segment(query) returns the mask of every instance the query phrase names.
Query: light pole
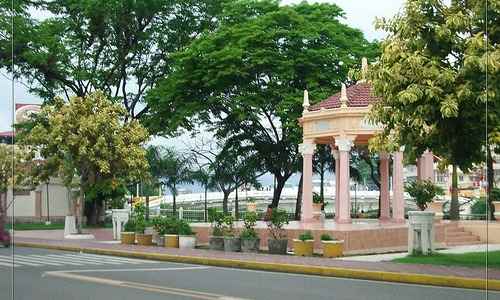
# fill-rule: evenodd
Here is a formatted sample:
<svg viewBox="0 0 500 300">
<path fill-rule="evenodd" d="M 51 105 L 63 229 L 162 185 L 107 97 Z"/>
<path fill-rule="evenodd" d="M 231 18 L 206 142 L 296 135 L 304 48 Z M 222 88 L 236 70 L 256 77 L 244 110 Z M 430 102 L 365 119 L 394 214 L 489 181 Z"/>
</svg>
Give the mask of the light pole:
<svg viewBox="0 0 500 300">
<path fill-rule="evenodd" d="M 50 225 L 51 222 L 50 221 L 49 204 L 49 183 L 47 180 L 46 185 L 46 190 L 47 206 L 47 216 L 46 225 Z"/>
</svg>

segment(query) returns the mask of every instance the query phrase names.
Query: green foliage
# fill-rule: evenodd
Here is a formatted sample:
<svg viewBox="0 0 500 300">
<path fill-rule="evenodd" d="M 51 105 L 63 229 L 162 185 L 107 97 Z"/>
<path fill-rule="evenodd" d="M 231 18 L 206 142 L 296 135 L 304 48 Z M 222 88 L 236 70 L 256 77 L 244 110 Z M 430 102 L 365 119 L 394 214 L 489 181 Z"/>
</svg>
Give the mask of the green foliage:
<svg viewBox="0 0 500 300">
<path fill-rule="evenodd" d="M 136 230 L 136 225 L 135 220 L 132 216 L 127 222 L 124 226 L 124 231 L 127 232 L 135 232 Z"/>
<path fill-rule="evenodd" d="M 320 240 L 323 241 L 331 241 L 336 240 L 329 234 L 325 233 L 321 235 Z"/>
<path fill-rule="evenodd" d="M 281 209 L 275 208 L 276 209 L 272 209 L 271 213 L 267 222 L 268 229 L 270 233 L 272 238 L 277 239 L 281 239 L 286 238 L 286 231 L 284 230 L 284 226 L 289 223 L 288 214 L 286 211 Z"/>
<path fill-rule="evenodd" d="M 443 194 L 443 189 L 436 185 L 432 181 L 428 180 L 416 180 L 408 183 L 405 187 L 405 189 L 414 200 L 419 209 L 423 211 L 427 208 L 428 204 L 434 200 L 435 196 Z"/>
<path fill-rule="evenodd" d="M 245 201 L 248 203 L 255 203 L 256 202 L 256 198 L 252 197 L 250 197 Z"/>
<path fill-rule="evenodd" d="M 311 232 L 312 231 L 307 231 L 299 235 L 298 239 L 304 242 L 304 241 L 313 240 L 314 240 L 314 238 Z"/>
<path fill-rule="evenodd" d="M 471 214 L 486 215 L 487 211 L 487 204 L 484 198 L 480 198 L 482 199 L 476 199 L 472 205 L 471 208 Z"/>
<path fill-rule="evenodd" d="M 224 213 L 220 212 L 217 211 L 216 208 L 209 208 L 208 211 L 208 219 L 211 224 L 212 230 L 212 235 L 215 236 L 222 236 L 224 233 Z"/>
<path fill-rule="evenodd" d="M 178 234 L 181 235 L 185 235 L 187 236 L 194 235 L 194 233 L 190 225 L 187 221 L 183 220 L 179 220 L 178 223 Z"/>
<path fill-rule="evenodd" d="M 490 197 L 489 201 L 500 201 L 500 188 L 495 188 L 491 189 Z"/>
<path fill-rule="evenodd" d="M 133 218 L 135 221 L 135 232 L 138 233 L 143 234 L 145 231 L 147 225 L 146 222 L 145 217 L 146 209 L 145 204 L 139 201 L 134 204 L 133 214 Z"/>
<path fill-rule="evenodd" d="M 224 236 L 233 236 L 235 235 L 234 224 L 234 217 L 231 215 L 225 215 L 223 219 L 224 229 Z"/>
<path fill-rule="evenodd" d="M 256 224 L 258 217 L 256 213 L 254 212 L 247 212 L 244 217 L 244 228 L 241 232 L 240 234 L 240 238 L 245 239 L 255 239 L 259 236 L 258 235 L 255 229 Z"/>
<path fill-rule="evenodd" d="M 0 1 L 0 66 L 13 73 L 12 62 L 17 76 L 25 78 L 31 92 L 50 102 L 57 95 L 75 95 L 83 97 L 96 90 L 102 90 L 109 96 L 113 95 L 116 102 L 121 102 L 131 118 L 140 118 L 149 110 L 143 102 L 143 97 L 146 91 L 154 86 L 160 78 L 167 76 L 172 72 L 172 54 L 186 46 L 203 32 L 214 30 L 219 22 L 225 0 L 194 0 L 172 1 L 168 0 L 122 1 L 87 0 L 69 1 L 55 1 L 36 0 L 32 1 L 16 1 L 15 28 L 15 39 L 12 35 L 10 17 L 11 4 L 6 1 Z M 43 11 L 44 16 L 41 20 L 33 11 Z M 15 54 L 11 56 L 11 45 L 12 41 Z"/>
<path fill-rule="evenodd" d="M 165 235 L 167 231 L 167 224 L 168 222 L 166 217 L 162 216 L 156 216 L 151 220 L 153 228 L 159 235 Z"/>
<path fill-rule="evenodd" d="M 276 2 L 267 3 L 258 1 L 237 1 L 229 11 L 226 20 L 216 31 L 203 35 L 175 56 L 175 71 L 147 95 L 146 99 L 151 109 L 151 117 L 147 120 L 156 133 L 165 133 L 181 128 L 192 129 L 201 124 L 213 132 L 217 138 L 224 139 L 230 146 L 243 145 L 257 155 L 264 169 L 274 175 L 277 181 L 276 192 L 273 196 L 273 208 L 278 205 L 281 192 L 287 179 L 299 169 L 300 156 L 298 152 L 298 145 L 302 136 L 297 120 L 302 114 L 302 97 L 304 89 L 309 89 L 315 103 L 329 96 L 340 88 L 340 82 L 345 81 L 349 68 L 360 63 L 363 56 L 374 58 L 377 53 L 376 45 L 366 41 L 360 31 L 346 26 L 340 21 L 343 15 L 342 9 L 333 4 L 309 4 L 305 2 L 292 6 L 280 5 Z"/>
<path fill-rule="evenodd" d="M 322 203 L 322 199 L 320 195 L 321 194 L 319 194 L 315 192 L 313 194 L 313 203 L 318 204 Z"/>
</svg>

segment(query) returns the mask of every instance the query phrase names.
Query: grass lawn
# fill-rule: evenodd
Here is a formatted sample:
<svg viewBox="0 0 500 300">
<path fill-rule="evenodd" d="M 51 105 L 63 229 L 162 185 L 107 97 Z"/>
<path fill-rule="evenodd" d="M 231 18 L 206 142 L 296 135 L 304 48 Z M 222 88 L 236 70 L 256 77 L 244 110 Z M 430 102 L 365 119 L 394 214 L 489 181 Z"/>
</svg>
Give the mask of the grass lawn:
<svg viewBox="0 0 500 300">
<path fill-rule="evenodd" d="M 401 263 L 422 264 L 444 265 L 451 266 L 481 267 L 485 267 L 486 259 L 486 252 L 472 252 L 474 253 L 456 254 L 449 254 L 435 253 L 431 255 L 427 256 L 417 255 L 411 255 L 406 257 L 393 260 L 395 262 Z M 491 268 L 496 268 L 500 269 L 500 251 L 490 251 L 488 254 L 488 266 Z"/>
<path fill-rule="evenodd" d="M 14 225 L 15 230 L 49 230 L 64 229 L 64 224 L 62 223 L 53 223 L 49 225 L 45 225 L 44 223 L 20 223 Z M 12 225 L 7 223 L 6 228 L 7 229 L 12 229 Z"/>
</svg>

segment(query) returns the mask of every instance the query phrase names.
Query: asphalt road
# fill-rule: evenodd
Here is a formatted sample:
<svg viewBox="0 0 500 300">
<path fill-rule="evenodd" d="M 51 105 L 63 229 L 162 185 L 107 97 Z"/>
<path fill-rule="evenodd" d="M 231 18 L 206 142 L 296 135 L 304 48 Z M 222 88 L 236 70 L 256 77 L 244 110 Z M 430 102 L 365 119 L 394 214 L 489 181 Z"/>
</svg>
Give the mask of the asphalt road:
<svg viewBox="0 0 500 300">
<path fill-rule="evenodd" d="M 402 299 L 428 300 L 450 299 L 457 300 L 486 299 L 486 292 L 474 290 L 413 285 L 289 274 L 222 268 L 150 261 L 58 251 L 24 248 L 15 248 L 15 267 L 11 267 L 11 249 L 0 248 L 0 299 L 50 300 L 55 299 L 99 299 L 149 300 L 158 299 L 181 300 L 203 299 L 208 300 L 285 300 L 314 299 L 357 300 L 364 299 L 377 300 Z M 489 292 L 489 300 L 500 299 L 500 292 Z"/>
</svg>

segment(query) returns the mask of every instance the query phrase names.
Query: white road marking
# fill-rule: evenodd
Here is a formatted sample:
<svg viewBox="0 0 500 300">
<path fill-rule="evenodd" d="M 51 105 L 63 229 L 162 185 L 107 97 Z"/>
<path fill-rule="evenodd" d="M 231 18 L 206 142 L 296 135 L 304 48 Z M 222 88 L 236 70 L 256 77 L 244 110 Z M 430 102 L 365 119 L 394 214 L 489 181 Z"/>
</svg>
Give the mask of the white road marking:
<svg viewBox="0 0 500 300">
<path fill-rule="evenodd" d="M 124 263 L 109 260 L 103 257 L 102 259 L 96 258 L 85 257 L 81 255 L 72 255 L 68 254 L 64 256 L 70 257 L 73 259 L 80 261 L 92 263 L 92 262 L 96 262 L 96 264 L 104 264 L 117 265 L 121 265 Z"/>
<path fill-rule="evenodd" d="M 112 261 L 116 261 L 128 263 L 133 264 L 155 263 L 158 263 L 158 261 L 148 260 L 143 260 L 130 258 L 111 256 L 97 255 L 85 253 L 81 253 L 80 255 L 90 257 L 97 258 L 95 257 L 101 258 L 105 257 L 107 259 Z"/>
<path fill-rule="evenodd" d="M 67 265 L 84 266 L 85 264 L 74 262 L 73 261 L 62 258 L 61 257 L 60 255 L 31 255 L 32 257 L 36 257 L 47 260 L 50 262 L 62 263 Z"/>
<path fill-rule="evenodd" d="M 211 267 L 195 266 L 193 267 L 179 267 L 165 268 L 143 269 L 115 269 L 109 270 L 105 269 L 99 270 L 56 271 L 45 272 L 42 277 L 48 276 L 53 277 L 63 278 L 108 285 L 120 287 L 124 287 L 162 294 L 175 295 L 183 296 L 195 299 L 208 300 L 246 300 L 248 299 L 227 296 L 218 294 L 170 287 L 126 281 L 122 281 L 104 278 L 81 275 L 76 273 L 93 272 L 106 272 L 139 271 L 178 270 L 207 269 Z"/>
<path fill-rule="evenodd" d="M 13 260 L 12 256 L 11 255 L 10 257 L 1 257 L 0 260 L 6 262 L 16 262 L 19 264 L 31 266 L 43 266 L 43 264 L 37 263 L 30 260 L 23 260 L 23 258 L 18 258 L 16 255 Z"/>
<path fill-rule="evenodd" d="M 19 267 L 19 265 L 11 263 L 5 262 L 0 262 L 0 266 L 13 267 Z"/>
</svg>

